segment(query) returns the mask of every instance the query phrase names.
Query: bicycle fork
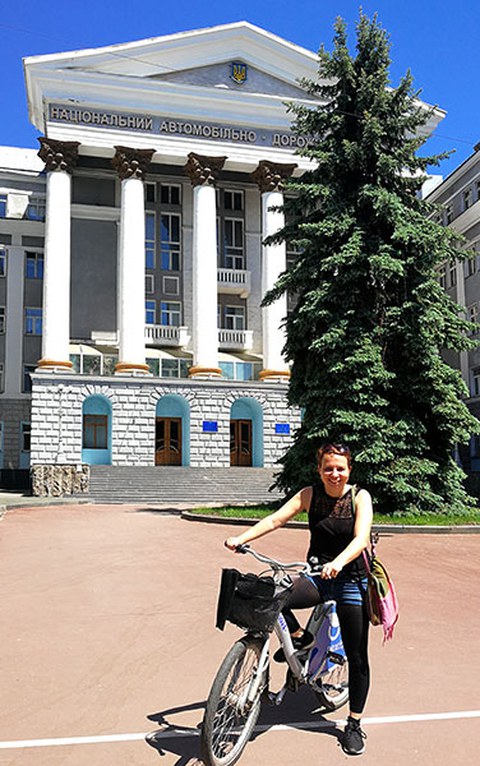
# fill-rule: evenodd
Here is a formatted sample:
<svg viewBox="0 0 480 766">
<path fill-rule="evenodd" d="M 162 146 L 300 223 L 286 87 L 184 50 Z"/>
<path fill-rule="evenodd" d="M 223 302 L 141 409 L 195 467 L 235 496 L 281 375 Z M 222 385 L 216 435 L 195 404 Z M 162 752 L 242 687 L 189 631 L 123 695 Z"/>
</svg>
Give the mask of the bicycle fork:
<svg viewBox="0 0 480 766">
<path fill-rule="evenodd" d="M 290 632 L 288 629 L 284 616 L 280 613 L 274 629 L 277 636 L 283 649 L 289 668 L 286 681 L 282 688 L 277 692 L 268 692 L 268 700 L 270 704 L 277 706 L 281 704 L 287 691 L 292 688 L 290 679 L 294 679 L 297 684 L 302 677 L 303 667 L 296 655 L 296 651 L 293 644 Z"/>
</svg>

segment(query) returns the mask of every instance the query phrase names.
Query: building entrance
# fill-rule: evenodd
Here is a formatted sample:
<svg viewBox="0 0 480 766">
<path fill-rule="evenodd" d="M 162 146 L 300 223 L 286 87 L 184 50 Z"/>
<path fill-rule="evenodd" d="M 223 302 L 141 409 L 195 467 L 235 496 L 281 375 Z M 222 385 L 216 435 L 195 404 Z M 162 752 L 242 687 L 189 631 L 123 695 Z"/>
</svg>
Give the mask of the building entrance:
<svg viewBox="0 0 480 766">
<path fill-rule="evenodd" d="M 230 422 L 230 466 L 252 466 L 252 420 L 232 419 Z"/>
<path fill-rule="evenodd" d="M 156 422 L 155 445 L 155 465 L 182 465 L 182 418 L 165 418 L 157 417 Z"/>
</svg>

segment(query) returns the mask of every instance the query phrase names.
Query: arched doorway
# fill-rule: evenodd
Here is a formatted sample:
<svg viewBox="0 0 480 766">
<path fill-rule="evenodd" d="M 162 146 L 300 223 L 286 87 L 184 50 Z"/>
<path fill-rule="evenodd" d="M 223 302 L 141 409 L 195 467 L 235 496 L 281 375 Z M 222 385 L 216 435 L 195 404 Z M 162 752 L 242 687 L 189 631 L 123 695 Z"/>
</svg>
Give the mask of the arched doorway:
<svg viewBox="0 0 480 766">
<path fill-rule="evenodd" d="M 245 397 L 237 400 L 232 404 L 230 419 L 230 466 L 259 467 L 263 466 L 263 412 L 260 403 L 252 398 Z"/>
<path fill-rule="evenodd" d="M 91 465 L 111 465 L 111 420 L 112 410 L 110 401 L 106 397 L 99 395 L 92 395 L 83 401 L 82 414 L 82 462 Z"/>
<path fill-rule="evenodd" d="M 163 397 L 157 402 L 155 426 L 155 465 L 189 465 L 190 420 L 188 403 L 182 397 L 170 394 Z"/>
</svg>

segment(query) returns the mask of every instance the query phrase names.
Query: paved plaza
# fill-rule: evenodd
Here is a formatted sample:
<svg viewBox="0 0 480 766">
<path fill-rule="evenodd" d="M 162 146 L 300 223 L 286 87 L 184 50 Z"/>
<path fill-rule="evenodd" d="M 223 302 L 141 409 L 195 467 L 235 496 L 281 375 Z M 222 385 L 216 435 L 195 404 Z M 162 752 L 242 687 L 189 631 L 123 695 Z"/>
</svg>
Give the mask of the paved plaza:
<svg viewBox="0 0 480 766">
<path fill-rule="evenodd" d="M 222 634 L 214 629 L 214 613 L 221 566 L 257 567 L 251 559 L 236 557 L 221 546 L 232 526 L 193 522 L 146 507 L 82 505 L 18 507 L 7 512 L 0 523 L 0 581 L 2 598 L 0 687 L 3 695 L 0 716 L 0 764 L 38 766 L 149 766 L 198 766 L 198 730 L 208 689 L 221 659 L 239 632 L 231 625 Z M 379 551 L 396 577 L 402 613 L 393 642 L 383 647 L 380 629 L 371 629 L 373 685 L 364 722 L 368 740 L 362 763 L 373 766 L 477 765 L 480 728 L 480 660 L 477 648 L 480 623 L 478 568 L 480 535 L 384 535 Z M 253 739 L 241 759 L 242 766 L 337 765 L 348 761 L 338 745 L 336 722 L 341 722 L 345 710 L 324 717 L 315 711 L 315 700 L 307 691 L 287 697 L 282 707 L 263 711 Z M 307 531 L 287 528 L 257 542 L 257 549 L 286 560 L 302 558 L 306 550 Z M 282 684 L 282 667 L 276 666 L 272 683 L 276 689 Z"/>
</svg>

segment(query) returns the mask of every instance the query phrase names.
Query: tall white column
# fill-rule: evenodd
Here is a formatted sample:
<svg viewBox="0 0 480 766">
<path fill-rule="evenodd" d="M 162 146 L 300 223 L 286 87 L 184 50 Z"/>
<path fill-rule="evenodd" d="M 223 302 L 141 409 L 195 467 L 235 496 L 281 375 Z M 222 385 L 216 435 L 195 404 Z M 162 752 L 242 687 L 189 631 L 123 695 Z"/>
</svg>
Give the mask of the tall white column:
<svg viewBox="0 0 480 766">
<path fill-rule="evenodd" d="M 285 343 L 285 331 L 281 325 L 287 314 L 287 298 L 284 294 L 274 303 L 262 308 L 262 325 L 263 369 L 260 373 L 260 379 L 266 381 L 283 380 L 289 377 L 289 370 L 281 352 Z M 284 200 L 282 186 L 284 179 L 290 176 L 296 165 L 279 165 L 266 161 L 262 161 L 252 176 L 257 183 L 261 192 L 262 204 L 262 240 L 268 239 L 284 227 L 285 221 L 283 212 L 271 209 L 283 206 Z M 280 275 L 286 268 L 286 243 L 270 244 L 262 244 L 262 298 L 274 286 Z"/>
<path fill-rule="evenodd" d="M 46 164 L 47 180 L 43 292 L 42 357 L 38 364 L 39 370 L 67 370 L 73 368 L 69 358 L 70 322 L 71 197 L 71 173 L 77 161 L 79 142 L 63 142 L 40 137 L 41 148 L 38 154 Z"/>
<path fill-rule="evenodd" d="M 118 256 L 118 314 L 117 323 L 119 334 L 119 360 L 115 368 L 115 373 L 125 375 L 150 375 L 148 366 L 145 362 L 145 218 L 144 177 L 155 150 L 138 150 L 117 146 L 112 163 L 121 180 L 121 209 Z"/>
<path fill-rule="evenodd" d="M 189 372 L 190 377 L 212 378 L 221 376 L 222 372 L 218 365 L 217 274 L 216 196 L 214 183 L 225 161 L 225 157 L 205 157 L 190 153 L 185 168 L 194 188 L 193 197 L 193 316 L 192 338 L 194 359 Z"/>
</svg>

